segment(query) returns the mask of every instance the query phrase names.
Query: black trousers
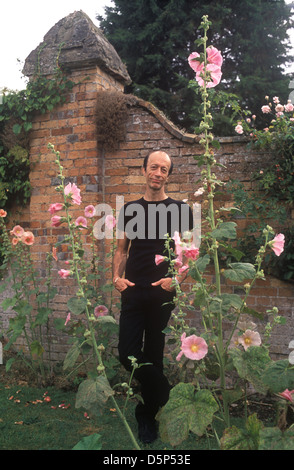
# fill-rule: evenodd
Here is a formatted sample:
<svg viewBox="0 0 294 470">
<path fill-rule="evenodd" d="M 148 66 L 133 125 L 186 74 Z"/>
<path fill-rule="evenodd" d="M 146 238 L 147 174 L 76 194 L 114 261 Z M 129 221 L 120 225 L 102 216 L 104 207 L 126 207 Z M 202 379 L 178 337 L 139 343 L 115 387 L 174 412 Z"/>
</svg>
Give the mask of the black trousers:
<svg viewBox="0 0 294 470">
<path fill-rule="evenodd" d="M 119 335 L 119 343 L 118 348 L 120 361 L 127 370 L 131 372 L 131 363 L 128 357 L 133 355 L 137 360 L 137 364 L 144 364 L 149 363 L 149 365 L 143 365 L 135 370 L 134 377 L 141 383 L 141 392 L 144 404 L 139 404 L 136 409 L 136 416 L 138 420 L 142 417 L 154 418 L 158 410 L 168 401 L 170 386 L 168 381 L 163 372 L 163 355 L 165 343 L 165 335 L 163 331 L 166 327 L 170 318 L 172 309 L 174 308 L 173 299 L 174 294 L 163 290 L 161 286 L 142 288 L 136 287 L 128 287 L 122 294 L 122 298 Z"/>
</svg>

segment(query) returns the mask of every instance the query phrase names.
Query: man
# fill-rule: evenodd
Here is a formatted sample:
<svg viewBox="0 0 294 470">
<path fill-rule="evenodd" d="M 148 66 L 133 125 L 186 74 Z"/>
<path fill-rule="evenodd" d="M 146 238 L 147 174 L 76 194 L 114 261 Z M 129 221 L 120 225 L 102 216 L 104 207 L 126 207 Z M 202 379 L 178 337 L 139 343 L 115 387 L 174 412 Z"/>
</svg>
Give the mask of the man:
<svg viewBox="0 0 294 470">
<path fill-rule="evenodd" d="M 162 151 L 153 151 L 145 158 L 142 170 L 146 180 L 145 194 L 141 199 L 127 203 L 120 213 L 117 227 L 123 231 L 123 237 L 118 239 L 113 264 L 113 280 L 115 288 L 121 293 L 121 308 L 119 342 L 118 346 L 120 361 L 128 371 L 132 366 L 129 357 L 135 357 L 139 365 L 144 364 L 135 370 L 134 376 L 140 382 L 143 401 L 136 408 L 136 417 L 138 422 L 139 438 L 143 443 L 150 443 L 157 438 L 155 415 L 168 400 L 170 387 L 167 379 L 163 373 L 163 355 L 165 340 L 164 330 L 167 325 L 174 307 L 175 282 L 181 282 L 186 275 L 178 276 L 174 280 L 168 272 L 169 265 L 167 261 L 155 264 L 155 255 L 167 256 L 166 234 L 172 237 L 175 231 L 182 232 L 193 229 L 192 211 L 189 206 L 181 201 L 177 201 L 167 196 L 165 186 L 172 169 L 172 163 L 168 154 Z"/>
</svg>

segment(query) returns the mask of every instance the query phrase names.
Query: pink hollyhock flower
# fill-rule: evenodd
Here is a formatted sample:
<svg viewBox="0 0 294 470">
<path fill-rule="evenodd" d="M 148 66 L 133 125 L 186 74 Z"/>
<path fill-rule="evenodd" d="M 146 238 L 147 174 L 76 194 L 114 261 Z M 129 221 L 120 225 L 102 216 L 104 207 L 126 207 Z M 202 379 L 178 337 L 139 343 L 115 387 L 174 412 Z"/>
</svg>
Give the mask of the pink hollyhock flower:
<svg viewBox="0 0 294 470">
<path fill-rule="evenodd" d="M 28 231 L 26 232 L 24 232 L 21 238 L 21 241 L 27 245 L 33 245 L 35 237 L 34 236 L 32 232 Z"/>
<path fill-rule="evenodd" d="M 271 243 L 270 241 L 270 245 L 272 249 L 277 256 L 280 256 L 281 254 L 284 250 L 285 236 L 282 234 L 278 234 L 278 236 L 277 234 Z"/>
<path fill-rule="evenodd" d="M 0 210 L 0 217 L 4 218 L 5 217 L 7 216 L 7 212 L 5 210 L 1 209 Z"/>
<path fill-rule="evenodd" d="M 189 269 L 189 266 L 185 265 L 181 266 L 178 270 L 179 274 L 181 274 L 185 272 Z"/>
<path fill-rule="evenodd" d="M 95 216 L 95 207 L 92 205 L 88 205 L 85 209 L 84 213 L 86 217 L 91 218 Z"/>
<path fill-rule="evenodd" d="M 75 204 L 80 205 L 82 200 L 81 201 L 80 190 L 74 183 L 68 183 L 66 187 L 64 189 L 64 194 L 67 196 L 71 197 L 72 202 Z"/>
<path fill-rule="evenodd" d="M 175 231 L 174 234 L 173 239 L 175 243 L 175 252 L 180 261 L 181 261 L 182 257 L 182 242 L 180 237 L 179 232 Z"/>
<path fill-rule="evenodd" d="M 53 247 L 52 250 L 52 255 L 55 260 L 58 261 L 57 252 L 57 251 L 56 247 Z"/>
<path fill-rule="evenodd" d="M 106 316 L 108 313 L 108 309 L 107 307 L 103 305 L 98 305 L 100 306 L 95 307 L 94 311 L 94 315 L 97 317 Z"/>
<path fill-rule="evenodd" d="M 63 269 L 62 269 L 58 271 L 59 276 L 64 279 L 66 279 L 69 275 L 70 277 L 71 271 Z"/>
<path fill-rule="evenodd" d="M 244 131 L 242 125 L 238 124 L 235 128 L 235 131 L 239 134 L 243 134 Z"/>
<path fill-rule="evenodd" d="M 183 267 L 182 266 L 182 261 L 180 257 L 178 257 L 175 259 L 174 266 L 176 269 Z"/>
<path fill-rule="evenodd" d="M 279 394 L 279 395 L 288 400 L 291 402 L 294 402 L 293 396 L 291 395 L 294 395 L 294 390 L 290 391 L 287 388 L 284 392 L 280 393 Z"/>
<path fill-rule="evenodd" d="M 70 312 L 69 312 L 66 318 L 64 326 L 65 324 L 65 327 L 70 320 L 71 318 L 71 316 Z"/>
<path fill-rule="evenodd" d="M 105 219 L 105 224 L 108 229 L 112 229 L 114 228 L 116 224 L 116 220 L 114 216 L 112 215 L 107 215 Z"/>
<path fill-rule="evenodd" d="M 55 204 L 51 204 L 48 210 L 51 214 L 52 215 L 53 215 L 58 211 L 62 210 L 63 208 L 63 204 L 59 203 L 53 203 Z"/>
<path fill-rule="evenodd" d="M 275 97 L 277 96 L 273 97 L 273 101 L 276 105 L 277 104 L 280 102 L 279 97 Z"/>
<path fill-rule="evenodd" d="M 193 244 L 190 245 L 190 246 L 183 248 L 183 253 L 185 257 L 189 259 L 196 260 L 199 255 L 199 249 Z"/>
<path fill-rule="evenodd" d="M 266 105 L 263 105 L 261 109 L 264 114 L 270 113 L 271 111 L 271 110 L 270 106 Z"/>
<path fill-rule="evenodd" d="M 191 68 L 197 73 L 197 72 L 202 70 L 203 68 L 203 63 L 200 62 L 200 54 L 196 52 L 192 52 L 189 56 L 188 58 L 188 62 Z"/>
<path fill-rule="evenodd" d="M 19 238 L 21 238 L 24 232 L 24 230 L 20 225 L 16 225 L 10 232 L 12 236 L 13 235 Z"/>
<path fill-rule="evenodd" d="M 285 111 L 288 112 L 293 112 L 294 108 L 293 104 L 288 102 L 285 106 Z"/>
<path fill-rule="evenodd" d="M 58 216 L 54 215 L 51 219 L 51 225 L 54 227 L 59 227 L 63 222 L 63 217 Z"/>
<path fill-rule="evenodd" d="M 87 221 L 85 217 L 79 216 L 75 221 L 75 225 L 78 227 L 83 228 L 87 228 Z"/>
<path fill-rule="evenodd" d="M 214 64 L 208 64 L 206 68 L 207 72 L 209 72 L 209 75 L 210 81 L 207 82 L 206 85 L 207 88 L 211 88 L 217 86 L 220 82 L 222 75 L 221 68 Z M 204 69 L 202 71 L 198 71 L 196 74 L 196 79 L 199 85 L 199 86 L 203 87 L 204 85 L 204 81 L 203 77 Z"/>
<path fill-rule="evenodd" d="M 216 48 L 212 46 L 209 46 L 207 49 L 207 59 L 210 64 L 213 64 L 219 67 L 221 67 L 223 62 L 223 58 L 219 50 Z"/>
<path fill-rule="evenodd" d="M 157 266 L 164 261 L 165 261 L 165 257 L 161 255 L 155 255 L 155 263 Z"/>
<path fill-rule="evenodd" d="M 12 241 L 12 245 L 15 245 L 13 246 L 17 245 L 17 244 L 20 240 L 20 238 L 13 237 Z"/>
<path fill-rule="evenodd" d="M 192 335 L 186 338 L 186 333 L 183 333 L 181 337 L 181 351 L 178 355 L 176 359 L 178 361 L 180 360 L 183 354 L 188 358 L 194 360 L 199 360 L 206 356 L 208 350 L 208 346 L 206 342 L 203 338 Z"/>
<path fill-rule="evenodd" d="M 261 344 L 261 340 L 260 336 L 258 332 L 247 329 L 242 336 L 239 336 L 239 344 L 243 345 L 244 349 L 246 350 L 251 346 L 260 346 Z"/>
</svg>

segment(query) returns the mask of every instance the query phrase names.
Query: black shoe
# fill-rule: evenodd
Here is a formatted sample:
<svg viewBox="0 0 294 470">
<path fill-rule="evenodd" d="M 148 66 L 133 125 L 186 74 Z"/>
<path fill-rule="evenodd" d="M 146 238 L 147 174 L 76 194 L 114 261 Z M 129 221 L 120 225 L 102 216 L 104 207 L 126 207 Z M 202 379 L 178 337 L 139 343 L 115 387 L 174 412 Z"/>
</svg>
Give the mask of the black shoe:
<svg viewBox="0 0 294 470">
<path fill-rule="evenodd" d="M 145 444 L 149 444 L 153 442 L 157 439 L 157 427 L 156 422 L 157 421 L 153 420 L 140 419 L 140 421 L 138 421 L 138 436 L 140 441 Z"/>
</svg>

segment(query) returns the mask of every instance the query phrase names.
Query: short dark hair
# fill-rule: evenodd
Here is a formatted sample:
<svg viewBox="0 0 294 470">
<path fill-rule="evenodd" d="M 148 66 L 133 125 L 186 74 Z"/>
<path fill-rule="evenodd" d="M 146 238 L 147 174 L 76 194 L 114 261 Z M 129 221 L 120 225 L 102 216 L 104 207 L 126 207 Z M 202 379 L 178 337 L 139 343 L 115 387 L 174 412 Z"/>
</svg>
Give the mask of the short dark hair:
<svg viewBox="0 0 294 470">
<path fill-rule="evenodd" d="M 149 157 L 150 155 L 160 150 L 152 150 L 150 153 L 145 156 L 143 163 L 143 167 L 145 170 L 146 172 Z M 167 154 L 169 157 L 171 162 L 171 166 L 170 166 L 168 175 L 170 175 L 172 173 L 173 169 L 173 163 L 170 156 Z M 165 151 L 164 153 L 166 153 Z"/>
</svg>

